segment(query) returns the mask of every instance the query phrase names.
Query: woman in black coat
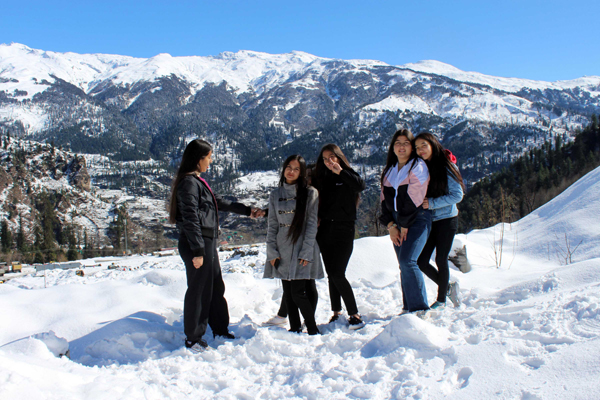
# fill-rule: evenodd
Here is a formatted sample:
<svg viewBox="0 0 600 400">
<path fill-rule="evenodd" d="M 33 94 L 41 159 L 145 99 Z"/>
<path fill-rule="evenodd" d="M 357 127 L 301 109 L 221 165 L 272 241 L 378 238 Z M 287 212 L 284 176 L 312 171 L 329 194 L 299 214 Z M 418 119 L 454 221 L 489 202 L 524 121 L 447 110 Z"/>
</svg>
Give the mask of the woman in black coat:
<svg viewBox="0 0 600 400">
<path fill-rule="evenodd" d="M 359 193 L 365 189 L 365 181 L 350 166 L 345 156 L 339 147 L 334 144 L 327 144 L 322 149 L 318 157 L 312 178 L 312 182 L 319 192 L 319 226 L 317 238 L 328 277 L 330 297 L 333 314 L 329 323 L 338 320 L 342 309 L 341 299 L 343 299 L 349 316 L 348 320 L 350 329 L 358 329 L 365 326 L 359 313 L 352 288 L 345 275 L 346 269 L 353 250 L 353 244 L 355 233 L 355 225 Z"/>
<path fill-rule="evenodd" d="M 183 312 L 184 332 L 186 336 L 185 346 L 194 351 L 200 351 L 208 345 L 202 338 L 209 324 L 214 335 L 230 339 L 236 338 L 228 331 L 229 319 L 228 305 L 224 297 L 225 288 L 221 272 L 217 249 L 219 226 L 218 211 L 228 211 L 247 216 L 259 216 L 261 210 L 252 209 L 240 203 L 228 201 L 213 193 L 207 182 L 200 176 L 200 172 L 206 172 L 212 160 L 212 147 L 204 140 L 196 139 L 189 143 L 183 153 L 181 164 L 173 181 L 170 205 L 170 223 L 176 223 L 179 233 L 179 253 L 185 264 L 188 288 L 185 295 Z"/>
</svg>

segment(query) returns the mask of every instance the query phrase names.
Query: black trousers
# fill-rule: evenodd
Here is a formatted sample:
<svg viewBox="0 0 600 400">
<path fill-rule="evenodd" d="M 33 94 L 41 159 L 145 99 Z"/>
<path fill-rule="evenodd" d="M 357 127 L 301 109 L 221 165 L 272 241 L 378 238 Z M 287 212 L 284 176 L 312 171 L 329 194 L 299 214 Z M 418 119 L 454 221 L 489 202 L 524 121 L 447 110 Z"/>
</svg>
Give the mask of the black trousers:
<svg viewBox="0 0 600 400">
<path fill-rule="evenodd" d="M 322 220 L 319 227 L 317 235 L 317 239 L 325 267 L 328 277 L 329 289 L 332 311 L 337 312 L 342 310 L 341 298 L 343 299 L 349 315 L 353 315 L 358 313 L 355 297 L 351 286 L 345 276 L 346 269 L 353 250 L 354 233 L 354 221 L 330 221 Z"/>
<path fill-rule="evenodd" d="M 316 294 L 316 288 L 314 280 L 282 280 L 283 291 L 283 295 L 287 310 L 290 324 L 290 330 L 296 332 L 300 331 L 301 326 L 301 322 L 298 310 L 301 312 L 303 317 L 309 334 L 317 334 L 318 330 L 315 319 L 316 303 L 318 296 L 309 296 L 306 292 L 310 293 L 313 287 Z"/>
<path fill-rule="evenodd" d="M 432 229 L 427 241 L 419 257 L 417 262 L 419 269 L 438 285 L 438 292 L 437 301 L 441 302 L 445 302 L 449 281 L 449 275 L 448 256 L 451 249 L 454 238 L 458 228 L 458 217 L 453 217 L 432 222 Z M 432 266 L 429 261 L 435 248 L 436 254 L 435 261 L 438 269 Z"/>
<path fill-rule="evenodd" d="M 305 288 L 306 294 L 310 301 L 314 305 L 314 309 L 316 313 L 316 311 L 318 300 L 318 294 L 315 282 L 315 280 L 308 280 L 308 283 Z M 277 313 L 277 315 L 283 318 L 287 318 L 288 314 L 284 295 L 282 297 L 280 307 Z"/>
<path fill-rule="evenodd" d="M 184 300 L 183 318 L 184 326 L 184 332 L 188 340 L 197 341 L 205 334 L 208 323 L 215 335 L 228 334 L 229 315 L 227 302 L 224 297 L 225 287 L 222 277 L 215 239 L 204 237 L 205 247 L 205 252 L 203 264 L 198 270 L 192 265 L 193 254 L 185 237 L 181 234 L 178 246 L 181 257 L 185 264 L 187 280 L 187 289 Z"/>
</svg>

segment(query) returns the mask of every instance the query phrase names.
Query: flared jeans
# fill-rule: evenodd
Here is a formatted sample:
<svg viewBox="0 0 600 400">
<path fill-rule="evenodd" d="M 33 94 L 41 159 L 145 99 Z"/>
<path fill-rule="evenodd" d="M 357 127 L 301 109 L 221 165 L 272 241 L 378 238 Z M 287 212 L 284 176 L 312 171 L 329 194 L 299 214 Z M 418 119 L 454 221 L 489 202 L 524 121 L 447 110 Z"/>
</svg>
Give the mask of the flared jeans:
<svg viewBox="0 0 600 400">
<path fill-rule="evenodd" d="M 430 210 L 418 209 L 416 218 L 413 223 L 408 229 L 407 237 L 403 243 L 399 246 L 394 245 L 394 249 L 396 253 L 400 268 L 402 297 L 403 297 L 403 309 L 409 312 L 429 309 L 425 284 L 423 274 L 419 268 L 417 261 L 426 243 L 431 230 L 432 222 Z M 394 219 L 397 224 L 397 214 L 393 213 Z"/>
</svg>

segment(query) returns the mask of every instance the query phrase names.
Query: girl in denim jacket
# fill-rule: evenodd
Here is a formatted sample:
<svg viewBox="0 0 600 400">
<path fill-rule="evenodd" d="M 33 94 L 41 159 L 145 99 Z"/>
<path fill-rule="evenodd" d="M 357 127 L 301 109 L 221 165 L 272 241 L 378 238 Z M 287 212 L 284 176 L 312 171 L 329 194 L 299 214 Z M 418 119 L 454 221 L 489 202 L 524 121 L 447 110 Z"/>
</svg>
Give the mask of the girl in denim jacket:
<svg viewBox="0 0 600 400">
<path fill-rule="evenodd" d="M 458 211 L 456 204 L 462 200 L 464 189 L 462 177 L 456 165 L 456 159 L 449 150 L 445 150 L 436 138 L 430 132 L 422 132 L 415 139 L 416 152 L 427 164 L 430 175 L 430 180 L 422 208 L 432 210 L 432 226 L 430 235 L 418 259 L 418 268 L 438 285 L 438 292 L 437 301 L 431 305 L 432 309 L 445 307 L 446 297 L 448 294 L 456 308 L 460 305 L 458 296 L 459 290 L 458 283 L 449 281 L 448 256 L 452 246 L 453 240 L 458 228 Z M 430 264 L 430 258 L 435 248 L 436 252 L 436 260 L 437 269 Z"/>
</svg>

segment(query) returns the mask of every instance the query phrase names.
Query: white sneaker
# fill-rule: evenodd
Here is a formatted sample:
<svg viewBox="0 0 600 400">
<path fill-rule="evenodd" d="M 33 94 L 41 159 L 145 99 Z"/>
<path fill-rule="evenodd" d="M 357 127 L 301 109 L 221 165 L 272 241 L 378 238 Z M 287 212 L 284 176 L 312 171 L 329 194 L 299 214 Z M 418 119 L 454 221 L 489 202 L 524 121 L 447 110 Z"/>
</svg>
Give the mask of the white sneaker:
<svg viewBox="0 0 600 400">
<path fill-rule="evenodd" d="M 287 318 L 278 316 L 279 315 L 275 315 L 275 316 L 271 318 L 267 321 L 264 324 L 264 325 L 269 326 L 279 326 L 284 324 L 287 322 Z"/>
<path fill-rule="evenodd" d="M 460 287 L 458 283 L 459 282 L 450 282 L 448 288 L 447 294 L 450 299 L 455 307 L 458 308 L 460 305 L 460 301 L 459 297 L 460 293 Z"/>
</svg>

